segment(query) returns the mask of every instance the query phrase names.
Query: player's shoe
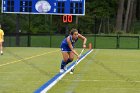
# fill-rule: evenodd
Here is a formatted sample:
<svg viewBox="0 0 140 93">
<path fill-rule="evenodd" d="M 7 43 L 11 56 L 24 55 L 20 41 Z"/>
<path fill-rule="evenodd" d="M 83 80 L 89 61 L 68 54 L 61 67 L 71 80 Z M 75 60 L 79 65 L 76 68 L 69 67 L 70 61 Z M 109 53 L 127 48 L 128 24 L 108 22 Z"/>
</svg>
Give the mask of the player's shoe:
<svg viewBox="0 0 140 93">
<path fill-rule="evenodd" d="M 67 70 L 67 66 L 65 66 L 64 68 L 65 72 Z"/>
<path fill-rule="evenodd" d="M 64 69 L 60 69 L 60 73 L 63 73 L 64 71 Z"/>
</svg>

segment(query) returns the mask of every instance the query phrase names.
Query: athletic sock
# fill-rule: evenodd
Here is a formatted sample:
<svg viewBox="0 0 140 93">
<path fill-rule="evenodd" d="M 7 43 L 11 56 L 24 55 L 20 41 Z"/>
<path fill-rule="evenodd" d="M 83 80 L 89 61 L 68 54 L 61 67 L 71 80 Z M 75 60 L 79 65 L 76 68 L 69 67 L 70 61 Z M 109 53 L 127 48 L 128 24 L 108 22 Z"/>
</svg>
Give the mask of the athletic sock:
<svg viewBox="0 0 140 93">
<path fill-rule="evenodd" d="M 71 58 L 70 60 L 69 58 L 66 63 L 68 64 L 68 63 L 72 62 Z"/>
<path fill-rule="evenodd" d="M 64 68 L 67 64 L 67 62 L 64 62 L 62 59 L 61 65 L 61 69 L 65 69 Z"/>
</svg>

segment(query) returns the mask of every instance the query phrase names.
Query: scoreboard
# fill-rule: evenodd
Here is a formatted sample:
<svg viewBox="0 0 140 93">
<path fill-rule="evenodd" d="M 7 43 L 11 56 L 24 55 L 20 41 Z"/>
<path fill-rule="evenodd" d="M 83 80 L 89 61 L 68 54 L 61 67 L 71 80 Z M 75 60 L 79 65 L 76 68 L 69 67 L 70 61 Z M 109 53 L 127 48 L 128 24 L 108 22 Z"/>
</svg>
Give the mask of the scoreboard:
<svg viewBox="0 0 140 93">
<path fill-rule="evenodd" d="M 9 13 L 26 14 L 46 14 L 63 15 L 85 15 L 85 0 L 2 0 L 2 13 Z"/>
</svg>

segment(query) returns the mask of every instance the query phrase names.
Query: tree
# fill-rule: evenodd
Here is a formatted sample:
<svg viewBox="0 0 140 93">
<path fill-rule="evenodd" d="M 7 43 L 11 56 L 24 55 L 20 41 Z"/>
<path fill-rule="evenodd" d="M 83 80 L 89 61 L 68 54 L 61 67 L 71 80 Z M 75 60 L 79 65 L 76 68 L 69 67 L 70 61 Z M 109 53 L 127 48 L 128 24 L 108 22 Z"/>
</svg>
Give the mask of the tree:
<svg viewBox="0 0 140 93">
<path fill-rule="evenodd" d="M 129 14 L 130 14 L 130 7 L 133 8 L 133 7 L 131 7 L 134 4 L 131 4 L 132 3 L 132 0 L 128 0 L 128 3 L 127 3 L 127 11 L 126 11 L 126 15 L 125 16 L 124 28 L 123 29 L 126 34 L 126 31 L 128 27 L 128 20 L 129 20 L 129 23 L 131 19 L 129 17 L 130 16 Z M 130 5 L 132 5 L 130 6 Z M 128 18 L 129 18 L 129 19 Z"/>
<path fill-rule="evenodd" d="M 124 6 L 124 0 L 119 0 L 118 9 L 116 21 L 116 25 L 115 29 L 116 33 L 117 31 L 121 31 L 122 29 L 123 16 Z"/>
<path fill-rule="evenodd" d="M 109 33 L 115 29 L 115 31 L 119 31 L 124 30 L 127 32 L 131 32 L 132 27 L 136 26 L 139 27 L 140 22 L 136 20 L 140 20 L 140 0 L 88 0 L 86 1 L 85 10 L 85 15 L 83 16 L 73 16 L 73 22 L 71 23 L 67 23 L 67 24 L 69 27 L 70 28 L 75 27 L 80 29 L 81 33 L 88 34 L 96 33 L 97 34 L 98 32 L 105 33 Z M 21 32 L 26 33 L 28 32 L 30 26 L 30 32 L 33 33 L 57 33 L 65 33 L 65 28 L 66 24 L 64 23 L 62 21 L 62 16 L 58 15 L 52 15 L 54 16 L 48 15 L 30 15 L 31 18 L 29 18 L 29 15 L 26 15 L 20 14 L 20 28 Z M 2 26 L 3 28 L 6 33 L 15 33 L 16 31 L 15 26 L 16 28 L 16 15 L 14 14 L 6 14 L 0 13 L 0 23 L 2 23 Z M 138 30 L 136 31 L 139 31 L 139 28 L 137 28 Z M 1 10 L 1 6 L 0 8 Z"/>
<path fill-rule="evenodd" d="M 130 6 L 129 16 L 128 19 L 127 28 L 125 28 L 126 30 L 126 32 L 130 32 L 131 30 L 131 26 L 134 21 L 135 18 L 133 18 L 137 15 L 135 15 L 136 11 L 135 13 L 136 9 L 135 11 L 136 7 L 135 9 L 135 4 L 134 4 L 136 0 L 132 0 Z"/>
<path fill-rule="evenodd" d="M 137 20 L 140 20 L 140 0 L 137 0 L 137 4 L 136 9 L 137 13 L 136 14 Z"/>
</svg>

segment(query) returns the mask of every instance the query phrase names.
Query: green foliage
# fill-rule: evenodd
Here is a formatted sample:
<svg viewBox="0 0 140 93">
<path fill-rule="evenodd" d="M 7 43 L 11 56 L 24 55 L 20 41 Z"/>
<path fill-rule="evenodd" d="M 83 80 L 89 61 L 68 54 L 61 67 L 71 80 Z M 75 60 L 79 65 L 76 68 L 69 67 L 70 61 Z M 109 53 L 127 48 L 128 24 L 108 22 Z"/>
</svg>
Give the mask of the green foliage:
<svg viewBox="0 0 140 93">
<path fill-rule="evenodd" d="M 54 34 L 56 33 L 65 34 L 67 25 L 69 30 L 74 27 L 75 28 L 79 29 L 81 33 L 88 34 L 93 34 L 95 30 L 95 25 L 98 32 L 99 28 L 99 27 L 101 23 L 101 20 L 105 20 L 104 25 L 103 23 L 104 28 L 105 29 L 109 27 L 111 31 L 102 31 L 100 32 L 104 32 L 107 33 L 113 31 L 117 12 L 118 5 L 117 7 L 118 1 L 119 0 L 88 0 L 87 2 L 86 0 L 85 15 L 83 16 L 78 16 L 78 24 L 74 21 L 76 21 L 76 16 L 73 16 L 73 22 L 71 23 L 63 23 L 62 20 L 62 16 L 58 15 L 19 15 L 19 22 L 18 26 L 22 33 L 29 33 L 27 32 L 36 33 L 45 33 Z M 16 31 L 16 14 L 4 14 L 0 13 L 0 23 L 2 23 L 2 27 L 6 33 L 15 33 Z M 137 24 L 134 27 L 134 33 L 139 33 L 139 25 L 138 23 L 138 27 Z M 108 21 L 105 19 L 109 19 L 109 22 L 111 23 L 107 24 Z M 95 19 L 97 19 L 96 21 L 98 22 L 95 22 Z M 103 26 L 101 29 L 102 30 L 103 28 Z M 1 6 L 0 8 L 1 10 Z M 96 23 L 96 25 L 94 24 Z"/>
<path fill-rule="evenodd" d="M 106 18 L 112 16 L 114 16 L 116 12 L 117 7 L 116 9 L 116 7 L 117 3 L 116 5 L 117 1 L 115 0 L 95 0 L 91 2 L 87 2 L 86 5 L 86 13 L 89 15 L 95 15 L 96 13 L 97 18 Z"/>
<path fill-rule="evenodd" d="M 136 22 L 135 23 L 133 27 L 134 29 L 134 34 L 140 34 L 140 21 L 138 21 Z"/>
<path fill-rule="evenodd" d="M 3 32 L 8 32 L 8 33 L 17 31 L 16 30 L 16 24 L 15 19 L 16 21 L 16 15 L 15 14 L 12 14 L 8 15 L 2 15 L 1 19 L 2 17 L 1 21 L 2 19 L 1 23 L 2 25 L 2 29 L 5 31 Z"/>
</svg>

